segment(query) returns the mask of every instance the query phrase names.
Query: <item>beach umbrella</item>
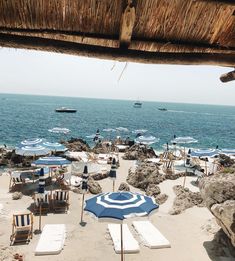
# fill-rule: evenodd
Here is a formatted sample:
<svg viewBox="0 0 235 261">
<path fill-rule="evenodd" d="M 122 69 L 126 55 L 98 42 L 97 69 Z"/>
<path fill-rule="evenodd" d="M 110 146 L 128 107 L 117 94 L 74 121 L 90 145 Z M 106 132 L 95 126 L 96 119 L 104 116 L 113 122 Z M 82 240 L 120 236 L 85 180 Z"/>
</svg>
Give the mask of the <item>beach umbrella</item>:
<svg viewBox="0 0 235 261">
<path fill-rule="evenodd" d="M 15 151 L 15 152 L 17 155 L 28 156 L 41 156 L 49 154 L 51 152 L 50 149 L 47 148 L 41 145 L 29 145 L 27 146 L 17 147 Z"/>
<path fill-rule="evenodd" d="M 67 150 L 67 148 L 65 146 L 59 143 L 55 142 L 56 143 L 48 142 L 43 142 L 42 145 L 47 148 L 51 150 L 51 151 L 58 152 L 56 151 L 63 152 Z"/>
<path fill-rule="evenodd" d="M 135 129 L 137 130 L 133 130 L 132 133 L 137 135 L 138 134 L 143 134 L 147 132 L 149 130 L 145 129 Z"/>
<path fill-rule="evenodd" d="M 177 137 L 173 136 L 175 137 L 172 141 L 171 139 L 171 143 L 176 144 L 182 144 L 186 145 L 184 144 L 196 143 L 199 141 L 189 136 L 181 137 Z M 184 165 L 185 163 L 185 159 L 186 161 L 185 156 L 185 145 L 184 148 Z"/>
<path fill-rule="evenodd" d="M 116 159 L 114 158 L 113 157 L 112 162 L 111 169 L 109 173 L 109 177 L 113 182 L 113 193 L 115 188 L 116 173 L 116 167 L 117 169 L 116 163 Z"/>
<path fill-rule="evenodd" d="M 85 193 L 87 192 L 88 188 L 88 179 L 89 177 L 87 165 L 85 165 L 84 170 L 82 176 L 82 203 L 81 216 L 81 220 L 80 224 L 84 223 L 83 222 L 83 209 L 84 203 Z"/>
<path fill-rule="evenodd" d="M 129 129 L 124 127 L 117 127 L 116 130 L 120 132 L 129 132 Z"/>
<path fill-rule="evenodd" d="M 41 144 L 44 140 L 45 139 L 38 138 L 34 138 L 32 139 L 26 139 L 22 141 L 21 142 L 19 147 L 26 146 L 32 146 Z"/>
<path fill-rule="evenodd" d="M 37 160 L 33 162 L 32 161 L 32 165 L 39 166 L 47 166 L 54 167 L 59 166 L 70 165 L 71 163 L 70 161 L 62 157 L 52 156 L 48 157 L 42 157 Z"/>
<path fill-rule="evenodd" d="M 235 149 L 222 149 L 218 152 L 221 154 L 231 155 L 235 155 Z"/>
<path fill-rule="evenodd" d="M 105 132 L 116 132 L 116 129 L 111 128 L 107 128 L 102 130 Z"/>
<path fill-rule="evenodd" d="M 214 157 L 218 155 L 219 155 L 220 151 L 217 149 L 194 149 L 196 150 L 192 150 L 191 153 L 191 157 Z"/>
<path fill-rule="evenodd" d="M 153 136 L 140 136 L 136 138 L 135 141 L 137 143 L 146 145 L 150 145 L 155 143 L 159 141 L 159 138 L 157 138 Z"/>
<path fill-rule="evenodd" d="M 88 212 L 93 214 L 99 221 L 103 221 L 116 222 L 120 223 L 121 247 L 121 261 L 125 260 L 124 259 L 123 246 L 123 231 L 122 226 L 123 224 L 123 220 L 128 218 L 135 217 L 147 216 L 151 214 L 155 210 L 157 210 L 159 206 L 155 202 L 154 198 L 149 197 L 138 193 L 126 192 L 110 192 L 108 193 L 102 193 L 87 200 L 85 206 L 84 210 Z"/>
<path fill-rule="evenodd" d="M 51 129 L 48 129 L 49 132 L 54 133 L 68 134 L 70 131 L 68 128 L 65 128 L 55 127 Z"/>
<path fill-rule="evenodd" d="M 39 213 L 39 232 L 41 232 L 41 212 L 42 198 L 44 197 L 45 191 L 45 182 L 44 169 L 42 168 L 40 169 L 39 178 L 39 184 L 38 191 L 39 197 L 41 197 L 39 201 L 39 210 L 40 208 Z"/>
</svg>

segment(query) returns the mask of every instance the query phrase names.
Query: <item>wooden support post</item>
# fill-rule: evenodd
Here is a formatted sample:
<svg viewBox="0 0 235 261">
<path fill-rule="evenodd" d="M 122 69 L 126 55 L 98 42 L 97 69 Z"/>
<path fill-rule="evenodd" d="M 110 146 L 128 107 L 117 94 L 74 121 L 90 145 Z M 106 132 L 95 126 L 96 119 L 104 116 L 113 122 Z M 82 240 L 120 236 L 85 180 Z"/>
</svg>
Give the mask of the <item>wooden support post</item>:
<svg viewBox="0 0 235 261">
<path fill-rule="evenodd" d="M 220 76 L 220 77 L 221 82 L 225 82 L 223 83 L 228 82 L 235 80 L 235 70 L 232 71 L 227 73 Z"/>
<path fill-rule="evenodd" d="M 120 226 L 121 240 L 121 261 L 124 261 L 124 256 L 123 241 L 123 225 L 121 222 Z"/>
<path fill-rule="evenodd" d="M 83 222 L 83 214 L 84 200 L 85 195 L 83 192 L 82 197 L 82 204 L 81 215 L 81 219 L 80 224 L 84 223 Z"/>
<path fill-rule="evenodd" d="M 120 27 L 120 31 L 119 38 L 120 46 L 128 48 L 129 44 L 130 46 L 132 34 L 136 16 L 135 13 L 135 8 L 132 0 L 124 0 L 124 10 L 121 18 Z"/>
<path fill-rule="evenodd" d="M 41 221 L 42 209 L 42 205 L 41 207 L 42 203 L 40 198 L 39 205 L 39 233 L 41 233 Z"/>
</svg>

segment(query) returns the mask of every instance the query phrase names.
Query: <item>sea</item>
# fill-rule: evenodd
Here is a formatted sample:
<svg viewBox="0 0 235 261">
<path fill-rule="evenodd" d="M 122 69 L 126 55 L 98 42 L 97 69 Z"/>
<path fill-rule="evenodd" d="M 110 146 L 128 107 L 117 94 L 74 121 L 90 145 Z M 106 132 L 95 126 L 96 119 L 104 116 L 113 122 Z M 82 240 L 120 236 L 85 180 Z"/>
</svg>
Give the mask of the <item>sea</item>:
<svg viewBox="0 0 235 261">
<path fill-rule="evenodd" d="M 124 100 L 93 99 L 89 98 L 65 97 L 42 96 L 7 94 L 0 94 L 0 144 L 5 144 L 11 147 L 17 146 L 22 140 L 32 138 L 44 138 L 51 142 L 56 142 L 62 140 L 67 140 L 72 137 L 85 139 L 91 146 L 93 141 L 86 137 L 96 133 L 99 128 L 101 135 L 105 138 L 112 139 L 118 136 L 134 139 L 136 134 L 131 132 L 138 129 L 145 129 L 149 131 L 144 135 L 152 135 L 159 138 L 159 142 L 152 145 L 156 150 L 161 150 L 163 145 L 170 142 L 174 136 L 190 136 L 199 141 L 185 146 L 199 148 L 215 148 L 217 145 L 220 148 L 235 148 L 235 106 L 202 105 L 196 104 L 177 103 L 155 102 L 143 101 L 142 108 L 133 108 L 134 101 Z M 56 113 L 55 109 L 62 106 L 70 108 L 77 109 L 77 113 Z M 67 128 L 71 131 L 67 134 L 58 134 L 49 132 L 48 130 L 56 127 Z M 107 132 L 102 130 L 109 128 L 115 129 L 119 127 L 128 128 L 128 132 L 117 131 Z M 157 108 L 166 108 L 168 111 L 161 111 Z"/>
</svg>

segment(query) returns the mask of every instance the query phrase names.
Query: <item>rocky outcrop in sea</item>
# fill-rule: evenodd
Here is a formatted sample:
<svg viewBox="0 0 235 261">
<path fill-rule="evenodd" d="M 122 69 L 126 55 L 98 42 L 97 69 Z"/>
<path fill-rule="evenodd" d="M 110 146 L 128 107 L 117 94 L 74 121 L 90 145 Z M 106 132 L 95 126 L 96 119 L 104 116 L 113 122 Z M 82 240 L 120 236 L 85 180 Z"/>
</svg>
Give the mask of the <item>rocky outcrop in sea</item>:
<svg viewBox="0 0 235 261">
<path fill-rule="evenodd" d="M 230 239 L 233 246 L 235 247 L 235 172 L 231 173 L 222 173 L 216 174 L 212 176 L 203 178 L 200 182 L 199 185 L 202 197 L 207 207 L 210 211 L 215 217 L 217 222 L 219 225 Z"/>
</svg>

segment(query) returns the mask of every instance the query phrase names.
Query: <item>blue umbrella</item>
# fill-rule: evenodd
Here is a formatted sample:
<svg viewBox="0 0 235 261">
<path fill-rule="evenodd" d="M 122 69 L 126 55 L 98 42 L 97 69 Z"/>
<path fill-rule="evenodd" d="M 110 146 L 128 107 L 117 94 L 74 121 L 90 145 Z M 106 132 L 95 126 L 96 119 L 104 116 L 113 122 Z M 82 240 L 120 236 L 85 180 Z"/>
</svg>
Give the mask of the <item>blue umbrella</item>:
<svg viewBox="0 0 235 261">
<path fill-rule="evenodd" d="M 60 166 L 72 164 L 71 163 L 70 161 L 66 159 L 61 157 L 51 156 L 49 157 L 44 157 L 40 158 L 32 163 L 32 165 L 43 166 Z"/>
<path fill-rule="evenodd" d="M 67 134 L 71 131 L 67 128 L 54 127 L 54 128 L 48 130 L 49 132 L 54 133 L 60 133 Z"/>
<path fill-rule="evenodd" d="M 55 143 L 48 142 L 44 142 L 41 144 L 52 151 L 56 151 L 54 152 L 58 151 L 62 152 L 67 150 L 67 148 L 63 145 L 59 143 L 55 142 Z"/>
<path fill-rule="evenodd" d="M 191 153 L 191 157 L 213 157 L 217 155 L 219 155 L 220 151 L 217 149 L 194 149 L 196 150 L 192 150 Z"/>
<path fill-rule="evenodd" d="M 109 173 L 109 178 L 113 180 L 113 193 L 114 191 L 116 177 L 116 167 L 117 169 L 116 163 L 116 159 L 114 158 L 113 157 L 112 162 L 111 169 Z"/>
<path fill-rule="evenodd" d="M 16 154 L 24 156 L 40 156 L 49 154 L 51 152 L 50 149 L 43 147 L 45 146 L 39 145 L 35 145 L 33 146 L 27 146 L 17 147 L 15 151 Z"/>
<path fill-rule="evenodd" d="M 120 222 L 121 242 L 121 260 L 123 260 L 123 239 L 122 224 L 123 220 L 132 217 L 137 217 L 150 215 L 153 211 L 158 209 L 159 206 L 156 204 L 153 198 L 141 194 L 129 192 L 112 192 L 114 193 L 108 192 L 110 193 L 103 193 L 91 198 L 86 200 L 86 204 L 84 210 L 89 212 L 93 214 L 99 221 L 110 220 Z"/>
</svg>

